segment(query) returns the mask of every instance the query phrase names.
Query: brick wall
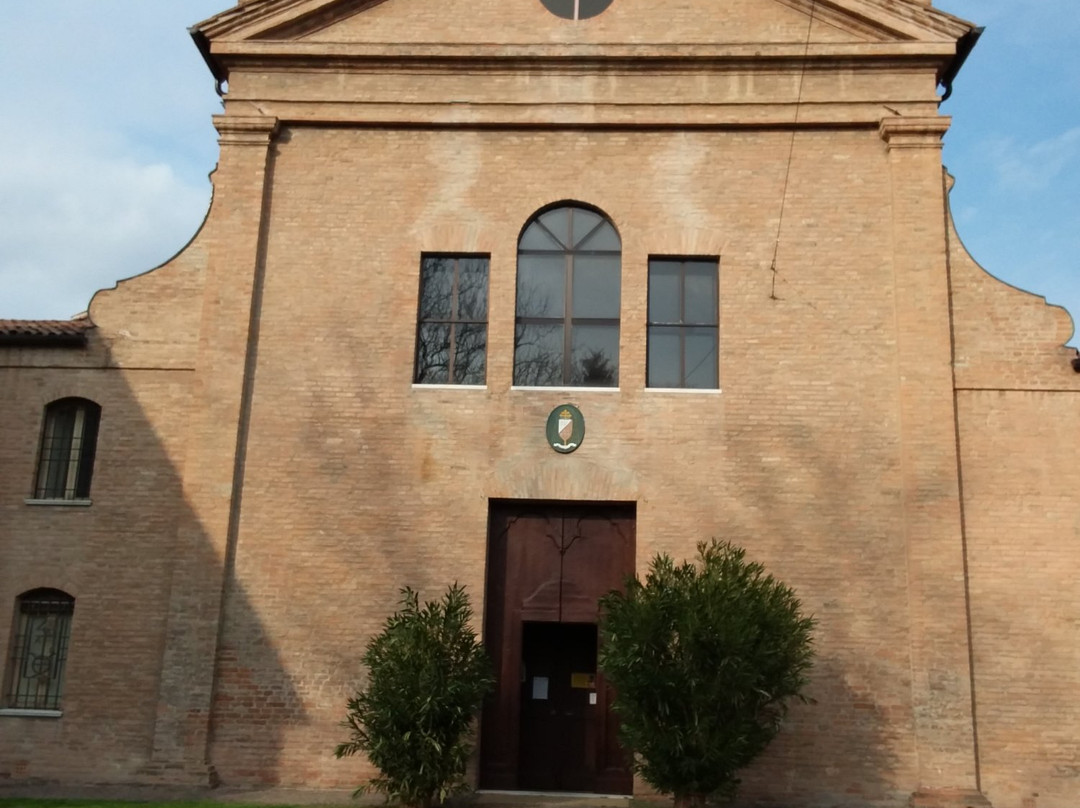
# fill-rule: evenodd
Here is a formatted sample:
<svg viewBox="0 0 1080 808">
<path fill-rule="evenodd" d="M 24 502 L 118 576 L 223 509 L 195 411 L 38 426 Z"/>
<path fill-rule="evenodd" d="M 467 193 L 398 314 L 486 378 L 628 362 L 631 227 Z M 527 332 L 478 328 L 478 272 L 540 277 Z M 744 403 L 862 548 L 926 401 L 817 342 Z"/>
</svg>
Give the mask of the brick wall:
<svg viewBox="0 0 1080 808">
<path fill-rule="evenodd" d="M 59 588 L 75 598 L 71 643 L 66 668 L 62 719 L 0 716 L 0 777 L 116 782 L 133 780 L 146 762 L 147 745 L 154 726 L 170 572 L 175 554 L 175 521 L 182 507 L 177 461 L 190 372 L 149 370 L 127 373 L 114 368 L 91 366 L 92 357 L 66 350 L 46 352 L 54 362 L 63 354 L 75 368 L 6 368 L 0 351 L 0 397 L 5 415 L 0 421 L 0 559 L 0 646 L 8 652 L 13 624 L 12 608 L 19 593 L 38 587 Z M 32 489 L 44 406 L 66 395 L 92 399 L 102 407 L 97 454 L 89 507 L 24 504 Z M 98 345 L 90 353 L 101 355 Z"/>
<path fill-rule="evenodd" d="M 1076 352 L 1063 346 L 1073 331 L 1067 312 L 995 279 L 979 268 L 951 229 L 951 284 L 953 292 L 957 398 L 970 584 L 976 714 L 983 787 L 996 806 L 1069 808 L 1080 790 L 1080 738 L 1075 693 L 1080 662 L 1080 610 L 1074 575 L 1080 558 L 1080 507 L 1073 437 L 1080 400 L 1080 377 L 1070 366 Z"/>
<path fill-rule="evenodd" d="M 1075 494 L 1080 484 L 1070 437 L 1078 427 L 1077 395 L 1020 390 L 979 390 L 960 393 L 959 404 L 969 556 L 977 721 L 984 790 L 996 806 L 1020 806 L 1030 798 L 1033 806 L 1069 808 L 1080 791 L 1080 736 L 1080 709 L 1074 696 L 1080 664 L 1080 633 L 1077 622 L 1080 606 L 1075 577 L 1079 557 L 1080 511 Z"/>
<path fill-rule="evenodd" d="M 790 136 L 733 134 L 515 133 L 322 130 L 294 127 L 275 149 L 260 336 L 236 563 L 238 586 L 228 605 L 212 758 L 223 780 L 344 783 L 357 776 L 355 766 L 330 759 L 346 695 L 358 680 L 363 644 L 394 606 L 397 588 L 408 583 L 432 597 L 452 579 L 465 582 L 481 607 L 488 498 L 534 498 L 638 501 L 639 566 L 661 549 L 686 557 L 696 541 L 717 535 L 741 542 L 795 586 L 821 622 L 819 706 L 801 711 L 756 788 L 776 794 L 775 770 L 787 771 L 780 793 L 784 798 L 858 790 L 858 798 L 882 800 L 911 789 L 911 691 L 891 250 L 890 185 L 884 145 L 875 131 L 800 135 L 796 140 L 776 289 L 770 269 Z M 623 239 L 620 390 L 607 392 L 510 390 L 517 234 L 533 211 L 560 198 L 579 199 L 607 211 Z M 721 256 L 721 392 L 677 394 L 644 390 L 647 257 L 689 250 Z M 417 389 L 411 386 L 420 252 L 438 249 L 491 253 L 488 382 L 484 390 Z M 542 441 L 546 413 L 564 399 L 578 404 L 588 421 L 588 439 L 572 456 L 557 456 Z M 285 737 L 260 731 L 265 722 L 286 728 Z M 282 671 L 259 661 L 273 649 Z"/>
</svg>

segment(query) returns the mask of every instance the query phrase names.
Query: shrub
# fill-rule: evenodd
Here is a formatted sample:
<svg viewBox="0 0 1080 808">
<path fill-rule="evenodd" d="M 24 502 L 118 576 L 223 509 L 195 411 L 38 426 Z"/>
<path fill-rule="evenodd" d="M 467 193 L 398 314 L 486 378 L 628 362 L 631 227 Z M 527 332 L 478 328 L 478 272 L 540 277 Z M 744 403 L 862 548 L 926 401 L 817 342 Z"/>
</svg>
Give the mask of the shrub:
<svg viewBox="0 0 1080 808">
<path fill-rule="evenodd" d="M 676 805 L 703 805 L 706 798 L 733 799 L 739 783 L 736 773 L 761 753 L 779 730 L 790 699 L 806 700 L 802 694 L 812 662 L 812 618 L 801 616 L 799 603 L 792 590 L 765 573 L 762 565 L 745 561 L 745 550 L 716 541 L 698 544 L 698 562 L 676 566 L 668 555 L 657 555 L 643 584 L 635 577 L 628 582 L 626 593 L 613 592 L 602 598 L 600 668 L 615 690 L 614 708 L 620 717 L 623 744 L 635 753 L 635 769 L 660 792 L 675 794 Z"/>
<path fill-rule="evenodd" d="M 409 588 L 401 590 L 400 609 L 386 621 L 383 631 L 368 642 L 363 661 L 369 672 L 368 684 L 348 701 L 348 715 L 343 725 L 351 730 L 350 740 L 335 747 L 338 758 L 364 752 L 381 774 L 357 791 L 376 790 L 409 806 L 428 806 L 442 802 L 450 795 L 465 790 L 464 775 L 471 748 L 469 741 L 473 720 L 493 683 L 490 662 L 470 626 L 472 612 L 464 587 L 454 583 L 440 600 L 419 605 L 417 593 Z"/>
</svg>

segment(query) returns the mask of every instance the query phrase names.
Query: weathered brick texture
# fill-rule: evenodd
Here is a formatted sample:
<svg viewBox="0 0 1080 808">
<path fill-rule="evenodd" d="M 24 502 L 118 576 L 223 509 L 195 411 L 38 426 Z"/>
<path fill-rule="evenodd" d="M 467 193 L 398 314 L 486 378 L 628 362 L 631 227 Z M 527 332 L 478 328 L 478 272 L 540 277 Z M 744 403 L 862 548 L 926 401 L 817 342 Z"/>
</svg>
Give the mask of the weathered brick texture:
<svg viewBox="0 0 1080 808">
<path fill-rule="evenodd" d="M 873 806 L 1076 808 L 1078 741 L 1075 571 L 1080 511 L 1070 440 L 1079 381 L 1061 344 L 1070 333 L 1064 314 L 985 275 L 965 253 L 949 221 L 939 148 L 949 120 L 937 114 L 936 80 L 968 27 L 915 0 L 815 4 L 792 0 L 618 0 L 592 23 L 563 22 L 534 2 L 392 0 L 332 5 L 307 18 L 252 2 L 201 25 L 217 68 L 230 71 L 213 205 L 201 232 L 173 262 L 95 296 L 88 348 L 0 348 L 0 647 L 7 647 L 16 595 L 37 586 L 56 586 L 77 598 L 62 718 L 0 716 L 0 779 L 342 787 L 371 773 L 363 760 L 334 760 L 346 698 L 362 679 L 362 650 L 408 584 L 430 598 L 455 579 L 467 585 L 482 615 L 490 500 L 636 502 L 639 570 L 659 551 L 685 558 L 710 535 L 735 540 L 794 588 L 819 622 L 812 705 L 795 708 L 786 731 L 745 777 L 746 800 L 764 805 Z M 512 382 L 517 237 L 536 210 L 569 199 L 603 210 L 622 237 L 618 389 L 516 390 Z M 665 392 L 645 388 L 648 258 L 660 254 L 720 259 L 719 391 Z M 482 389 L 412 385 L 420 257 L 425 251 L 490 254 L 487 379 Z M 102 404 L 99 450 L 90 507 L 28 506 L 44 406 L 70 394 Z M 558 456 L 543 441 L 547 413 L 566 400 L 585 413 L 588 437 L 576 453 Z"/>
</svg>

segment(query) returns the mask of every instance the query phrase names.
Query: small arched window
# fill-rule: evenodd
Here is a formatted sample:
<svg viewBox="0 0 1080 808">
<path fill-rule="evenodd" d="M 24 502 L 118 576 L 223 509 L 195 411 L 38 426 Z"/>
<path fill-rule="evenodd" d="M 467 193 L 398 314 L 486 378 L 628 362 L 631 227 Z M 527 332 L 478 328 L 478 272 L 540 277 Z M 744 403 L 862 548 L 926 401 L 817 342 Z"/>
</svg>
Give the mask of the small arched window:
<svg viewBox="0 0 1080 808">
<path fill-rule="evenodd" d="M 66 398 L 52 402 L 46 407 L 34 491 L 34 499 L 76 500 L 89 498 L 101 409 L 96 403 L 82 398 Z"/>
<path fill-rule="evenodd" d="M 543 211 L 531 220 L 519 238 L 515 332 L 514 384 L 526 386 L 565 386 L 610 387 L 618 385 L 621 241 L 612 223 L 600 213 L 580 205 L 564 205 Z"/>
<path fill-rule="evenodd" d="M 17 600 L 15 631 L 13 637 L 4 703 L 8 709 L 41 710 L 60 710 L 64 689 L 64 673 L 75 601 L 73 597 L 59 590 L 41 588 L 22 593 Z"/>
</svg>

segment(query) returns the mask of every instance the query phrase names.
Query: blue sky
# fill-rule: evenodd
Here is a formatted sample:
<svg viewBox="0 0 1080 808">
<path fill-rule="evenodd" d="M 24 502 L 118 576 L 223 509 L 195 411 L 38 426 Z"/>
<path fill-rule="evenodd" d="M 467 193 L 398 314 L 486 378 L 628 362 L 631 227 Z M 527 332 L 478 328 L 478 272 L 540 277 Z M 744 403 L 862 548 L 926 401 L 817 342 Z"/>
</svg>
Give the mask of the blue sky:
<svg viewBox="0 0 1080 808">
<path fill-rule="evenodd" d="M 0 47 L 0 108 L 6 112 L 0 147 L 0 318 L 66 318 L 85 308 L 94 291 L 166 261 L 193 236 L 207 209 L 217 148 L 210 116 L 221 110 L 213 82 L 187 32 L 187 27 L 227 7 L 231 0 L 36 0 L 32 3 L 6 4 Z M 951 200 L 960 235 L 973 256 L 992 274 L 1064 306 L 1080 318 L 1080 53 L 1080 17 L 1072 0 L 935 0 L 936 7 L 987 27 L 955 84 L 954 96 L 941 109 L 954 120 L 945 144 L 945 162 L 957 181 Z"/>
<path fill-rule="evenodd" d="M 969 251 L 989 273 L 1069 309 L 1075 320 L 1080 318 L 1080 46 L 1080 21 L 1075 0 L 935 0 L 935 6 L 987 28 L 954 85 L 954 93 L 941 109 L 954 119 L 945 142 L 944 162 L 957 181 L 950 198 L 958 232 Z M 1070 344 L 1080 344 L 1075 333 Z"/>
</svg>

